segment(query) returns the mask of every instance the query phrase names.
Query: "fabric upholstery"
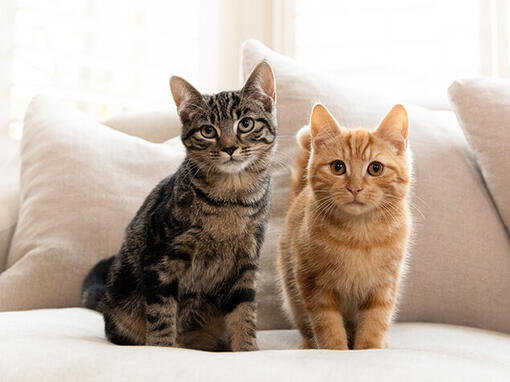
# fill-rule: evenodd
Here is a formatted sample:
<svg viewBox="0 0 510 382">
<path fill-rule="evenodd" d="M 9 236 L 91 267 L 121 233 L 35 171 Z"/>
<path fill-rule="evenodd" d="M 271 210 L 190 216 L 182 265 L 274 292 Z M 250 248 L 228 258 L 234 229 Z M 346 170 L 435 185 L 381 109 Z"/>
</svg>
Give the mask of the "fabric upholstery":
<svg viewBox="0 0 510 382">
<path fill-rule="evenodd" d="M 0 137 L 0 231 L 0 273 L 5 269 L 11 241 L 17 223 L 19 208 L 19 142 L 18 142 L 6 135 Z"/>
<path fill-rule="evenodd" d="M 182 382 L 277 381 L 281 382 L 314 381 L 326 382 L 331 381 L 507 381 L 510 374 L 510 336 L 483 330 L 437 324 L 423 324 L 419 323 L 397 324 L 390 329 L 389 349 L 355 351 L 295 350 L 299 339 L 296 330 L 274 330 L 257 332 L 261 351 L 242 353 L 211 353 L 171 348 L 119 346 L 107 342 L 104 337 L 102 316 L 84 308 L 63 309 L 0 313 L 0 372 L 2 381 L 120 381 L 124 382 L 145 380 Z"/>
<path fill-rule="evenodd" d="M 510 90 L 510 80 L 481 78 L 479 79 L 468 79 L 455 81 L 448 90 L 451 102 L 466 136 L 475 154 L 476 158 L 488 187 L 508 230 L 510 227 Z"/>
<path fill-rule="evenodd" d="M 459 324 L 510 332 L 510 245 L 508 236 L 488 193 L 463 134 L 453 113 L 449 111 L 433 111 L 405 103 L 410 119 L 409 140 L 414 159 L 415 176 L 412 199 L 415 227 L 408 260 L 409 267 L 403 287 L 398 317 L 399 321 L 423 321 Z M 377 89 L 368 93 L 332 82 L 326 73 L 313 72 L 290 59 L 274 52 L 255 40 L 249 40 L 242 47 L 243 70 L 245 77 L 260 60 L 267 59 L 276 74 L 278 118 L 280 133 L 279 153 L 280 162 L 287 164 L 276 168 L 272 223 L 283 222 L 290 176 L 289 163 L 293 162 L 296 147 L 294 135 L 300 127 L 307 123 L 312 105 L 319 101 L 325 104 L 341 124 L 347 127 L 373 128 L 397 100 L 389 100 L 378 94 Z M 259 279 L 263 304 L 259 309 L 259 316 L 265 327 L 286 328 L 278 302 L 274 262 L 277 236 L 281 226 L 272 224 L 270 228 L 262 259 L 264 271 Z"/>
</svg>

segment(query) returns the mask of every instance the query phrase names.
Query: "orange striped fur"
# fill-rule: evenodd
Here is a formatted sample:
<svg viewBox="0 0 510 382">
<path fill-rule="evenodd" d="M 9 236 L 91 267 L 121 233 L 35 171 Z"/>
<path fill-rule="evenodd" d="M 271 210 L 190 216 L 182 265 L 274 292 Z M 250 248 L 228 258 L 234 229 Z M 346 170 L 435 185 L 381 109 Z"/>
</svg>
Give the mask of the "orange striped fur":
<svg viewBox="0 0 510 382">
<path fill-rule="evenodd" d="M 395 105 L 375 131 L 345 129 L 339 125 L 324 106 L 318 104 L 313 108 L 310 124 L 298 133 L 298 142 L 301 147 L 293 173 L 289 209 L 279 243 L 278 266 L 283 290 L 291 317 L 302 334 L 301 348 L 345 349 L 385 348 L 385 336 L 394 311 L 411 227 L 411 220 L 407 199 L 410 182 L 410 166 L 406 152 L 408 123 L 407 113 L 401 105 Z M 343 161 L 345 173 L 339 170 L 338 160 Z M 376 165 L 368 166 L 375 161 L 383 165 L 381 172 Z"/>
</svg>

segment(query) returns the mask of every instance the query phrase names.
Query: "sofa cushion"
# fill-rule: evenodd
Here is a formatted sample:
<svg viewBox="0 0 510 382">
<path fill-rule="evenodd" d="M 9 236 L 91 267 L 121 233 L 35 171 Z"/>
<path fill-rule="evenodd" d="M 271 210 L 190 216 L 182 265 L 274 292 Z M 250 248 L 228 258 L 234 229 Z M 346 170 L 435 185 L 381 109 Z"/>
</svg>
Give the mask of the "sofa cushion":
<svg viewBox="0 0 510 382">
<path fill-rule="evenodd" d="M 476 158 L 488 187 L 495 202 L 508 229 L 510 230 L 510 100 L 510 80 L 482 78 L 478 79 L 468 79 L 455 81 L 448 90 L 451 102 L 466 136 L 475 154 Z"/>
<path fill-rule="evenodd" d="M 181 131 L 181 123 L 174 107 L 169 106 L 169 110 L 164 110 L 145 112 L 133 112 L 116 115 L 104 121 L 103 124 L 116 130 L 131 135 L 136 136 L 150 142 L 157 143 L 161 143 L 180 135 Z"/>
<path fill-rule="evenodd" d="M 19 142 L 6 135 L 0 135 L 0 234 L 0 273 L 4 270 L 6 266 L 8 254 L 12 238 L 17 223 L 19 208 Z"/>
<path fill-rule="evenodd" d="M 21 149 L 20 214 L 7 262 L 9 268 L 0 275 L 0 310 L 31 309 L 45 307 L 79 306 L 81 284 L 87 272 L 98 260 L 116 253 L 119 249 L 125 228 L 151 189 L 163 178 L 176 170 L 183 158 L 183 152 L 163 144 L 156 144 L 113 130 L 91 120 L 68 106 L 49 98 L 37 97 L 31 102 L 26 116 Z"/>
<path fill-rule="evenodd" d="M 414 159 L 414 183 L 412 201 L 415 228 L 408 262 L 409 268 L 402 290 L 398 319 L 402 321 L 426 321 L 468 325 L 510 332 L 510 245 L 509 240 L 453 112 L 429 110 L 406 103 L 410 121 L 409 140 Z M 370 93 L 344 86 L 341 82 L 333 82 L 328 74 L 315 72 L 301 66 L 293 60 L 276 53 L 254 40 L 249 40 L 242 47 L 243 69 L 245 77 L 260 60 L 267 59 L 272 66 L 276 76 L 278 120 L 280 132 L 279 161 L 285 164 L 276 168 L 273 198 L 273 222 L 283 222 L 290 177 L 289 164 L 293 162 L 297 146 L 294 136 L 298 129 L 308 122 L 312 105 L 317 101 L 323 102 L 343 126 L 373 128 L 398 99 L 388 100 L 376 89 Z M 284 318 L 279 308 L 274 263 L 279 225 L 271 225 L 262 258 L 266 271 L 259 280 L 264 303 L 259 310 L 259 318 L 270 327 L 283 327 Z"/>
<path fill-rule="evenodd" d="M 506 381 L 510 372 L 510 336 L 483 330 L 437 324 L 397 324 L 390 329 L 390 348 L 385 350 L 339 351 L 315 350 L 294 350 L 299 340 L 297 332 L 292 330 L 258 331 L 259 345 L 263 351 L 243 353 L 212 353 L 181 349 L 156 347 L 117 346 L 105 341 L 102 317 L 96 312 L 79 308 L 0 313 L 0 368 L 2 381 L 117 381 L 209 381 L 282 381 L 347 381 Z"/>
</svg>

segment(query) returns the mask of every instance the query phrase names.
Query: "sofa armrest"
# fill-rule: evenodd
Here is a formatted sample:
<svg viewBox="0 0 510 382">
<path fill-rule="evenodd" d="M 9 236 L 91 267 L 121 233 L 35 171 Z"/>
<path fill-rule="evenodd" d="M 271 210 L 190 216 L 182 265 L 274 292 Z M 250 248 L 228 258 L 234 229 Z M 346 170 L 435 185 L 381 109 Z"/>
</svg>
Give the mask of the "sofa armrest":
<svg viewBox="0 0 510 382">
<path fill-rule="evenodd" d="M 12 139 L 6 136 L 1 136 L 0 139 L 0 229 L 0 273 L 6 268 L 9 249 L 16 225 L 19 212 L 19 142 Z"/>
<path fill-rule="evenodd" d="M 129 113 L 124 113 L 113 117 L 103 121 L 104 124 L 116 130 L 135 136 L 139 137 L 151 142 L 160 143 L 180 135 L 181 131 L 181 123 L 175 109 L 168 109 L 170 110 Z"/>
</svg>

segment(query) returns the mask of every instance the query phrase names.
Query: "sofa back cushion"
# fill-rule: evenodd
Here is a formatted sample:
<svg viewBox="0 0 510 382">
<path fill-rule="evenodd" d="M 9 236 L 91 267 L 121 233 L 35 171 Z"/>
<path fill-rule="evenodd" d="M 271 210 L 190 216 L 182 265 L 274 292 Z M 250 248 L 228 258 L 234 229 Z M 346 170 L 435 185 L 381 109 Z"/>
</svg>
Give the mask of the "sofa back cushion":
<svg viewBox="0 0 510 382">
<path fill-rule="evenodd" d="M 175 107 L 171 106 L 169 101 L 169 109 L 146 112 L 132 112 L 116 115 L 109 118 L 101 123 L 116 130 L 134 136 L 138 137 L 150 142 L 157 143 L 161 143 L 180 135 L 181 131 L 181 123 L 177 114 Z"/>
<path fill-rule="evenodd" d="M 510 80 L 480 78 L 478 79 L 468 79 L 455 81 L 448 90 L 451 102 L 466 136 L 474 152 L 476 158 L 488 187 L 508 230 L 510 230 L 510 100 Z"/>
</svg>

